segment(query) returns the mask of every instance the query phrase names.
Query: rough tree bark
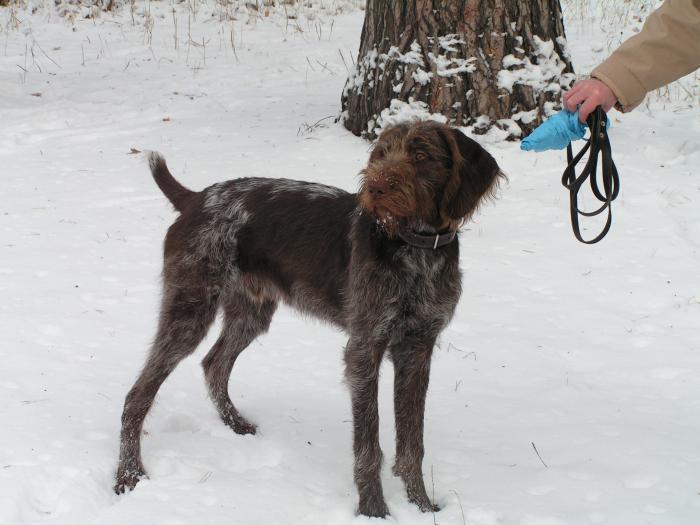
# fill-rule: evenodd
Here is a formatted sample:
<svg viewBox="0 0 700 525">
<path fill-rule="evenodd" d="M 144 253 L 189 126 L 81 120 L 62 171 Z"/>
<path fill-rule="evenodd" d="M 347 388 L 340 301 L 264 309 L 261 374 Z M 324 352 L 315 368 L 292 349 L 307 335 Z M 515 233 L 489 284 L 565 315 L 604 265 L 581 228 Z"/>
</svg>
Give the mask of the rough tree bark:
<svg viewBox="0 0 700 525">
<path fill-rule="evenodd" d="M 568 56 L 559 0 L 368 0 L 358 60 L 347 81 L 342 96 L 344 125 L 355 134 L 373 138 L 386 125 L 394 121 L 428 116 L 460 126 L 473 126 L 474 133 L 484 133 L 494 126 L 502 130 L 495 132 L 512 139 L 526 134 L 540 123 L 545 116 L 558 110 L 561 90 L 573 81 L 573 70 Z"/>
</svg>

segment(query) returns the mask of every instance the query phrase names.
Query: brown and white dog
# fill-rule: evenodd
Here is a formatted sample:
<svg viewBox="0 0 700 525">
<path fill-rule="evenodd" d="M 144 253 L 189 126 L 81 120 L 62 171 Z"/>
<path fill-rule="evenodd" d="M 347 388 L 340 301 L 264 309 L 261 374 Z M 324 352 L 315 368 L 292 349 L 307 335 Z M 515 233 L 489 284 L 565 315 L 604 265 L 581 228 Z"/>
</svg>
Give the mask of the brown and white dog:
<svg viewBox="0 0 700 525">
<path fill-rule="evenodd" d="M 255 434 L 256 427 L 239 413 L 228 394 L 229 376 L 238 355 L 258 336 L 267 331 L 279 301 L 344 329 L 350 337 L 345 350 L 346 376 L 351 392 L 354 429 L 354 478 L 359 494 L 359 513 L 382 517 L 388 514 L 380 479 L 382 459 L 378 436 L 377 376 L 385 353 L 393 361 L 396 434 L 396 455 L 393 472 L 405 481 L 408 498 L 424 511 L 436 510 L 426 492 L 422 475 L 424 411 L 431 357 L 436 338 L 451 319 L 461 292 L 457 229 L 495 189 L 502 174 L 495 160 L 480 145 L 457 130 L 441 124 L 426 122 L 409 125 L 397 125 L 382 132 L 373 149 L 357 195 L 319 184 L 282 179 L 244 178 L 215 184 L 198 193 L 187 189 L 175 180 L 158 154 L 150 154 L 150 165 L 155 181 L 180 214 L 166 235 L 164 248 L 163 295 L 158 331 L 145 366 L 126 398 L 122 419 L 121 444 L 115 491 L 120 494 L 133 488 L 145 473 L 140 454 L 142 424 L 159 388 L 180 361 L 195 350 L 220 310 L 225 318 L 222 334 L 202 362 L 210 393 L 222 420 L 238 434 Z"/>
</svg>

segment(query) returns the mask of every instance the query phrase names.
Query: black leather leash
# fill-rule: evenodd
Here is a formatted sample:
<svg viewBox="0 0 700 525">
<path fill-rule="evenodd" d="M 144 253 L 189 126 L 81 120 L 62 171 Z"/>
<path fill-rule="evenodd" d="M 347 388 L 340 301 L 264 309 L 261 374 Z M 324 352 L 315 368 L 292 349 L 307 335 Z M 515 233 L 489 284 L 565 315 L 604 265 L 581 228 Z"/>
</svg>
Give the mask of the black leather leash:
<svg viewBox="0 0 700 525">
<path fill-rule="evenodd" d="M 562 176 L 562 184 L 569 190 L 571 222 L 575 237 L 581 242 L 587 244 L 593 244 L 603 239 L 610 229 L 612 221 L 612 208 L 611 203 L 617 198 L 620 187 L 620 183 L 617 169 L 612 158 L 611 147 L 607 132 L 607 115 L 600 107 L 590 114 L 587 121 L 590 131 L 590 137 L 584 146 L 574 158 L 570 143 L 567 147 L 567 159 L 568 165 Z M 606 209 L 608 214 L 606 223 L 600 234 L 591 240 L 584 240 L 580 231 L 579 216 L 592 217 L 603 213 Z M 591 190 L 596 198 L 603 203 L 597 210 L 586 212 L 579 209 L 578 204 L 578 193 L 586 179 L 590 179 Z M 589 157 L 580 175 L 576 175 L 576 166 L 590 148 Z M 602 189 L 599 185 L 597 175 L 598 157 L 602 152 Z"/>
</svg>

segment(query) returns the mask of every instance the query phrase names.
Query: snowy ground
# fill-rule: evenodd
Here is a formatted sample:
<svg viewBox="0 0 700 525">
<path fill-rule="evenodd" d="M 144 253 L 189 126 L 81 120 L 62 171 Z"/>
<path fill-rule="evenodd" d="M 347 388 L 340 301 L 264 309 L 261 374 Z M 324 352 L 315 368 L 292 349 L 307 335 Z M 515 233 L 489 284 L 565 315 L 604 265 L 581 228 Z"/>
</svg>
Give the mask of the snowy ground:
<svg viewBox="0 0 700 525">
<path fill-rule="evenodd" d="M 185 3 L 173 14 L 167 5 L 153 3 L 153 32 L 145 31 L 144 4 L 118 14 L 72 23 L 43 8 L 36 12 L 0 10 L 0 334 L 0 524 L 360 524 L 372 521 L 354 515 L 349 397 L 342 379 L 343 334 L 281 309 L 269 332 L 240 357 L 230 387 L 240 409 L 259 425 L 259 436 L 238 437 L 221 423 L 207 398 L 199 363 L 218 330 L 165 383 L 144 429 L 144 461 L 151 477 L 121 498 L 112 493 L 122 402 L 143 361 L 157 318 L 162 238 L 174 215 L 139 155 L 129 155 L 130 148 L 161 150 L 179 179 L 192 188 L 243 175 L 277 176 L 320 181 L 353 190 L 369 146 L 333 123 L 348 65 L 356 54 L 363 14 L 349 9 L 335 16 L 318 10 L 294 22 L 274 13 L 253 23 L 218 21 L 203 6 L 190 23 Z M 487 145 L 511 179 L 496 201 L 461 233 L 465 292 L 455 319 L 444 333 L 434 359 L 426 422 L 425 480 L 443 511 L 425 516 L 407 502 L 401 483 L 388 472 L 393 452 L 390 363 L 381 381 L 381 437 L 387 461 L 383 478 L 393 523 L 495 525 L 684 525 L 700 523 L 700 172 L 700 111 L 696 102 L 658 100 L 628 116 L 615 115 L 611 138 L 623 182 L 610 235 L 596 246 L 575 242 L 568 222 L 567 195 L 558 181 L 565 161 L 562 153 L 524 154 L 512 142 Z M 575 65 L 583 73 L 606 55 L 598 24 L 578 15 L 567 20 Z"/>
</svg>

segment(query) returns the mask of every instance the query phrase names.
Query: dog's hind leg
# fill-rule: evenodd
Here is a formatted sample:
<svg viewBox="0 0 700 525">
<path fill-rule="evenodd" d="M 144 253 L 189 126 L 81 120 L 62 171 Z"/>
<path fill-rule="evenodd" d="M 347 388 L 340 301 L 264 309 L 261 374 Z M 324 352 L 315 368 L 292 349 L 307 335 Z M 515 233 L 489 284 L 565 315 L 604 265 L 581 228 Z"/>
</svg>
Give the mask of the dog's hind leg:
<svg viewBox="0 0 700 525">
<path fill-rule="evenodd" d="M 224 306 L 224 325 L 223 330 L 219 338 L 202 362 L 211 397 L 223 422 L 238 434 L 255 434 L 256 429 L 255 425 L 249 422 L 238 412 L 230 398 L 228 391 L 228 385 L 231 372 L 237 358 L 242 351 L 257 337 L 268 330 L 273 315 L 277 306 L 276 302 L 269 300 L 258 302 L 251 300 L 248 296 L 241 293 L 237 293 L 226 299 Z"/>
<path fill-rule="evenodd" d="M 166 285 L 157 334 L 146 363 L 140 375 L 126 397 L 123 411 L 119 462 L 114 490 L 119 494 L 132 489 L 145 473 L 140 455 L 140 436 L 144 420 L 160 386 L 181 360 L 192 353 L 204 337 L 215 317 L 218 304 L 218 296 L 205 287 L 179 287 Z"/>
</svg>

